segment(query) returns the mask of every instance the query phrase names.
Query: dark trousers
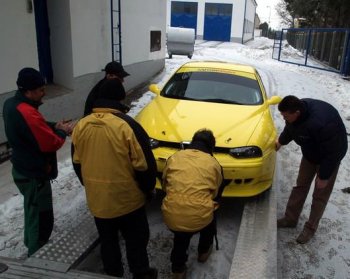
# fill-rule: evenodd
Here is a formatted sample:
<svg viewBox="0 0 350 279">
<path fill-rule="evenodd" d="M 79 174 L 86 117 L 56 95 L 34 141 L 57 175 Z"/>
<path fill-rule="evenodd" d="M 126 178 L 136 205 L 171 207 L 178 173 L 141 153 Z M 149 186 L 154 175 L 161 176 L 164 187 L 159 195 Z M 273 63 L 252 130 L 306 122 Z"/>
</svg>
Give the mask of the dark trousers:
<svg viewBox="0 0 350 279">
<path fill-rule="evenodd" d="M 24 242 L 28 249 L 28 256 L 32 255 L 40 248 L 47 243 L 52 232 L 54 220 L 52 200 L 52 193 L 50 181 L 46 180 L 29 178 L 22 175 L 13 168 L 12 173 L 15 183 L 24 198 Z"/>
<path fill-rule="evenodd" d="M 187 251 L 190 243 L 190 241 L 193 235 L 199 232 L 200 234 L 198 246 L 198 254 L 206 253 L 209 249 L 213 242 L 214 237 L 216 233 L 216 218 L 214 217 L 213 221 L 208 225 L 201 230 L 197 232 L 187 232 L 173 231 L 174 235 L 173 244 L 173 248 L 171 253 L 172 273 L 180 273 L 186 270 L 186 264 L 188 257 Z"/>
<path fill-rule="evenodd" d="M 147 246 L 149 239 L 149 227 L 146 212 L 144 207 L 142 207 L 128 214 L 119 217 L 108 219 L 104 219 L 95 217 L 95 223 L 100 237 L 101 245 L 101 255 L 105 272 L 109 275 L 122 277 L 124 272 L 119 242 L 118 232 L 120 231 L 125 241 L 127 261 L 128 261 L 130 272 L 134 274 L 134 275 L 146 273 L 149 268 L 149 263 L 147 251 Z"/>
<path fill-rule="evenodd" d="M 298 177 L 297 180 L 297 185 L 293 189 L 290 195 L 286 208 L 285 217 L 289 220 L 297 222 L 302 211 L 303 207 L 311 186 L 312 182 L 316 175 L 319 169 L 319 166 L 310 162 L 303 157 L 300 164 Z M 310 230 L 314 232 L 317 230 L 319 222 L 323 214 L 327 204 L 335 182 L 339 167 L 338 165 L 327 182 L 329 183 L 322 189 L 314 188 L 312 199 L 312 203 L 309 218 L 305 224 L 305 228 Z"/>
</svg>

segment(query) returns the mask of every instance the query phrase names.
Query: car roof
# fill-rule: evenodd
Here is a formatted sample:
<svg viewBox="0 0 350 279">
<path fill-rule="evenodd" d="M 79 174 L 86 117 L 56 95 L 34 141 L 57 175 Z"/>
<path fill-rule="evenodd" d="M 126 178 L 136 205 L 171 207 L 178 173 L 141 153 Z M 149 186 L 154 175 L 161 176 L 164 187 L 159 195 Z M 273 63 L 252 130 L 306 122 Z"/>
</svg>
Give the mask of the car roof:
<svg viewBox="0 0 350 279">
<path fill-rule="evenodd" d="M 179 69 L 180 70 L 184 68 L 195 68 L 199 69 L 204 68 L 202 69 L 208 68 L 212 69 L 233 71 L 244 72 L 254 74 L 256 74 L 256 70 L 254 67 L 247 65 L 237 64 L 228 62 L 212 61 L 192 61 L 186 63 L 182 65 Z"/>
</svg>

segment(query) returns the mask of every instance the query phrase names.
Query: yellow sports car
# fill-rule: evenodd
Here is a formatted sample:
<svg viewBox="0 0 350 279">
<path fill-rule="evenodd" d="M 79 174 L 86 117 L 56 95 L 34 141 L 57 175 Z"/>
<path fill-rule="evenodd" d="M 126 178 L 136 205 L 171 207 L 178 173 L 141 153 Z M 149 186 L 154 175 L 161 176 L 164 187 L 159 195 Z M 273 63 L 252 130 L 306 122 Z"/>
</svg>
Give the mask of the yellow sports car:
<svg viewBox="0 0 350 279">
<path fill-rule="evenodd" d="M 271 187 L 274 173 L 276 155 L 275 148 L 276 131 L 270 111 L 270 105 L 278 104 L 282 98 L 273 95 L 269 100 L 259 75 L 254 67 L 229 63 L 205 61 L 206 62 L 190 62 L 182 65 L 161 89 L 155 84 L 150 85 L 150 90 L 157 95 L 135 118 L 144 127 L 151 139 L 150 143 L 156 160 L 160 178 L 167 159 L 175 152 L 189 144 L 194 133 L 201 128 L 206 128 L 212 130 L 216 139 L 215 156 L 223 168 L 224 178 L 227 185 L 223 193 L 225 197 L 247 197 L 259 194 Z M 159 180 L 157 180 L 157 188 L 161 189 Z"/>
</svg>

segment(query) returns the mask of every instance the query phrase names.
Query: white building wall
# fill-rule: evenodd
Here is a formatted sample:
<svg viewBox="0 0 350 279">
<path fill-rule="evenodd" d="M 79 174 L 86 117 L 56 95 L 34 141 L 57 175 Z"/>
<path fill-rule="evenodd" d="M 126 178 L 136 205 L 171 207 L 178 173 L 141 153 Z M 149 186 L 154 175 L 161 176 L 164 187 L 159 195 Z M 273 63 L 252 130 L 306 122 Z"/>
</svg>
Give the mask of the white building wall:
<svg viewBox="0 0 350 279">
<path fill-rule="evenodd" d="M 246 14 L 246 18 L 248 17 L 253 23 L 254 21 L 255 13 L 254 0 L 193 0 L 181 0 L 177 2 L 198 2 L 197 27 L 197 39 L 203 39 L 204 29 L 205 5 L 205 3 L 211 3 L 232 4 L 232 10 L 231 33 L 231 41 L 240 42 L 241 44 L 243 40 L 244 16 L 244 12 L 249 9 L 249 14 L 250 15 Z M 172 0 L 167 0 L 167 26 L 169 27 L 171 23 L 171 4 Z M 247 3 L 247 10 L 246 7 L 246 1 Z M 251 12 L 254 10 L 254 13 Z"/>
<path fill-rule="evenodd" d="M 237 1 L 233 2 L 235 3 L 233 7 L 233 22 L 231 28 L 231 41 L 242 43 L 243 32 L 244 24 L 244 16 L 246 1 L 249 1 L 247 0 L 239 0 L 241 1 Z"/>
<path fill-rule="evenodd" d="M 87 95 L 91 89 L 105 74 L 100 70 L 112 60 L 111 31 L 111 17 L 110 0 L 47 0 L 50 31 L 51 57 L 55 84 L 60 86 L 48 86 L 47 96 L 40 110 L 48 120 L 56 121 L 65 118 L 77 118 L 81 117 Z M 166 14 L 166 0 L 147 0 L 147 6 L 143 0 L 121 0 L 122 64 L 130 75 L 126 78 L 124 83 L 126 90 L 132 89 L 146 82 L 164 68 L 165 62 Z M 34 10 L 30 13 L 27 12 L 27 3 L 31 3 L 31 0 L 1 0 L 0 19 L 0 30 L 1 38 L 0 51 L 1 55 L 0 72 L 0 112 L 6 99 L 14 94 L 18 71 L 25 66 L 33 67 L 39 69 Z M 150 34 L 151 30 L 161 31 L 161 50 L 151 52 Z M 0 113 L 0 148 L 6 140 L 4 133 L 3 120 Z"/>
<path fill-rule="evenodd" d="M 89 73 L 99 72 L 106 64 L 112 60 L 111 43 L 111 35 L 110 0 L 70 0 L 70 12 L 71 24 L 73 63 L 73 76 L 76 77 Z"/>
<path fill-rule="evenodd" d="M 228 4 L 232 4 L 232 10 L 231 33 L 231 41 L 243 40 L 242 39 L 243 26 L 244 18 L 245 0 L 197 0 L 199 1 L 191 0 L 181 0 L 181 2 L 198 2 L 197 27 L 197 38 L 203 39 L 204 29 L 205 3 L 213 3 Z M 167 26 L 170 26 L 171 16 L 171 0 L 167 0 Z"/>
<path fill-rule="evenodd" d="M 54 83 L 73 90 L 75 85 L 75 78 L 92 73 L 100 73 L 106 64 L 112 60 L 111 31 L 111 17 L 110 0 L 47 0 L 50 32 L 51 55 L 54 78 Z M 122 61 L 124 66 L 145 62 L 165 59 L 166 21 L 166 2 L 162 0 L 147 0 L 149 4 L 145 5 L 143 0 L 121 0 Z M 31 13 L 27 13 L 27 5 L 30 1 L 1 0 L 0 19 L 0 24 L 2 40 L 0 47 L 2 58 L 0 65 L 0 94 L 16 90 L 15 80 L 19 70 L 24 66 L 39 68 L 35 24 L 34 7 Z M 150 32 L 153 30 L 161 31 L 161 50 L 150 52 Z"/>
<path fill-rule="evenodd" d="M 73 66 L 72 34 L 72 31 L 70 7 L 70 0 L 51 0 L 47 1 L 48 15 L 50 30 L 50 39 L 51 55 L 54 83 L 58 84 L 70 89 L 74 89 Z"/>
<path fill-rule="evenodd" d="M 26 1 L 1 0 L 0 19 L 0 32 L 1 38 L 0 51 L 1 55 L 0 72 L 0 94 L 8 92 L 16 89 L 16 81 L 18 72 L 24 65 L 38 69 L 38 60 L 35 25 L 34 10 L 28 14 Z"/>
<path fill-rule="evenodd" d="M 144 61 L 162 59 L 165 57 L 166 24 L 165 18 L 166 14 L 166 2 L 163 0 L 147 0 L 147 6 L 144 0 L 123 0 L 121 4 L 122 15 L 121 13 L 122 34 L 121 32 L 122 40 L 122 50 L 123 64 L 127 65 Z M 151 43 L 151 31 L 161 31 L 161 50 L 152 52 L 150 51 Z"/>
<path fill-rule="evenodd" d="M 244 42 L 254 38 L 254 23 L 256 11 L 256 5 L 257 7 L 255 0 L 246 0 L 246 16 L 245 18 L 249 20 L 251 22 L 252 28 L 250 33 L 245 33 L 243 39 Z"/>
</svg>

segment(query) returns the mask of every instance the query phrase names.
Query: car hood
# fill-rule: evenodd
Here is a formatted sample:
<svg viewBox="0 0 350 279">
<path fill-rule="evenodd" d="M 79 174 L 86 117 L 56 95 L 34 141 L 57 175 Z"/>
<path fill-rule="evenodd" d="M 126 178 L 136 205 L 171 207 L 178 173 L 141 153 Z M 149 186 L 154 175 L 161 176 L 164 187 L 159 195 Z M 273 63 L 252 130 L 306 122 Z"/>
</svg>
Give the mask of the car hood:
<svg viewBox="0 0 350 279">
<path fill-rule="evenodd" d="M 234 147 L 248 145 L 250 138 L 262 117 L 266 109 L 264 105 L 254 106 L 248 106 L 207 102 L 202 102 L 186 100 L 180 100 L 167 98 L 158 96 L 149 104 L 136 116 L 136 120 L 140 123 L 147 132 L 150 137 L 161 141 L 174 142 L 190 141 L 194 133 L 201 128 L 206 128 L 212 130 L 216 139 L 216 146 L 225 147 Z"/>
</svg>

